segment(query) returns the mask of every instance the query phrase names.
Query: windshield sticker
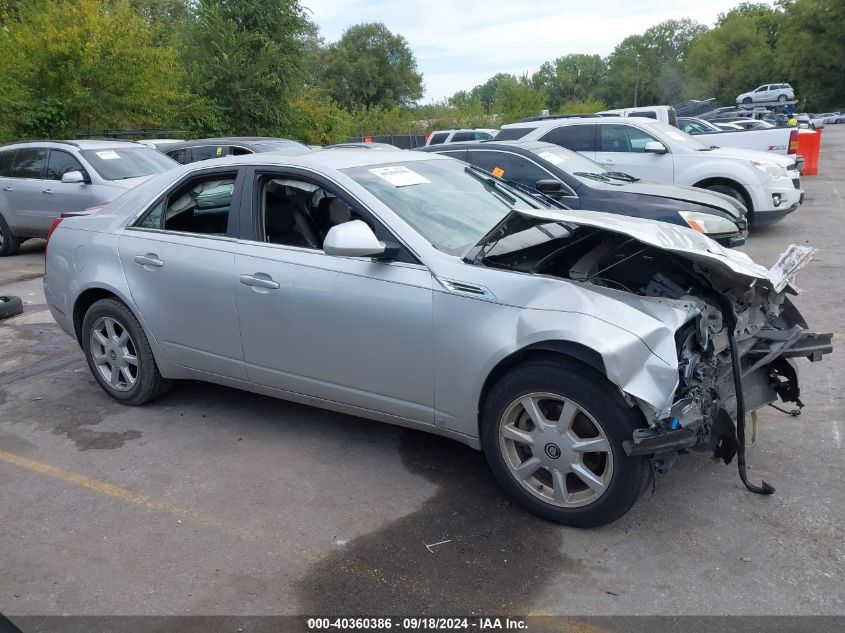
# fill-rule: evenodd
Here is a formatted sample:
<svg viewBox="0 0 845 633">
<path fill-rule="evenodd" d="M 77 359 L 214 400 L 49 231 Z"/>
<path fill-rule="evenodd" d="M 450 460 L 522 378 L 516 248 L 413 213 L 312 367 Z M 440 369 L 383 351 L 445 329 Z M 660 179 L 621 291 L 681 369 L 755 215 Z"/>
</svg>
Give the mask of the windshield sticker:
<svg viewBox="0 0 845 633">
<path fill-rule="evenodd" d="M 216 150 L 216 154 L 218 157 L 222 156 L 223 149 L 222 146 L 218 146 Z"/>
<path fill-rule="evenodd" d="M 429 184 L 431 181 L 410 169 L 403 166 L 392 166 L 369 169 L 368 171 L 392 184 L 393 186 L 398 187 L 421 184 Z"/>
<path fill-rule="evenodd" d="M 548 151 L 543 151 L 538 155 L 542 158 L 550 162 L 555 165 L 557 165 L 564 161 L 569 159 L 569 157 L 561 155 Z"/>
<path fill-rule="evenodd" d="M 115 151 L 109 150 L 104 151 L 97 151 L 96 153 L 99 158 L 106 160 L 110 160 L 119 159 L 120 157 Z"/>
<path fill-rule="evenodd" d="M 496 177 L 498 178 L 502 178 L 503 177 L 505 172 L 504 171 L 501 167 L 494 167 L 491 173 Z"/>
<path fill-rule="evenodd" d="M 674 140 L 679 141 L 683 141 L 684 137 L 679 133 L 674 131 L 668 131 L 666 132 L 667 136 L 668 136 Z"/>
</svg>

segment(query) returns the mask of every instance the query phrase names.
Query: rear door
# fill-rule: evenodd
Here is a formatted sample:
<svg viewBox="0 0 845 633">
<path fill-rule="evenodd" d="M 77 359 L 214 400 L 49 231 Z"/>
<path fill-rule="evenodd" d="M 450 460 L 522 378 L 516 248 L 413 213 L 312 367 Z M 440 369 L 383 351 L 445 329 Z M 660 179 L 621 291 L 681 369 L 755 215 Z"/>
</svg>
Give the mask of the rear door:
<svg viewBox="0 0 845 633">
<path fill-rule="evenodd" d="M 636 126 L 620 124 L 603 124 L 598 126 L 599 147 L 596 156 L 596 161 L 602 164 L 610 170 L 625 173 L 643 179 L 664 182 L 673 182 L 674 178 L 673 159 L 671 153 L 661 154 L 644 152 L 645 144 L 659 140 Z"/>
<path fill-rule="evenodd" d="M 563 125 L 548 132 L 541 140 L 558 145 L 583 154 L 592 160 L 596 160 L 596 123 L 581 123 L 570 125 Z"/>
<path fill-rule="evenodd" d="M 26 147 L 18 149 L 11 170 L 11 177 L 4 182 L 3 189 L 7 203 L 11 211 L 16 217 L 16 229 L 21 235 L 32 236 L 45 236 L 51 222 L 44 207 L 48 195 L 41 192 L 45 184 L 43 177 L 48 152 L 47 148 Z"/>
<path fill-rule="evenodd" d="M 92 186 L 89 182 L 75 183 L 62 183 L 61 178 L 66 173 L 79 170 L 87 180 L 91 180 L 87 172 L 78 160 L 69 152 L 57 149 L 50 149 L 45 172 L 45 181 L 42 188 L 44 196 L 44 207 L 47 217 L 47 229 L 54 218 L 65 212 L 75 212 L 82 211 L 92 205 Z"/>
<path fill-rule="evenodd" d="M 184 178 L 161 197 L 135 222 L 119 235 L 119 255 L 130 291 L 143 320 L 166 354 L 173 362 L 186 367 L 241 380 L 246 378 L 235 299 L 233 271 L 239 200 L 243 169 L 203 169 Z"/>
</svg>

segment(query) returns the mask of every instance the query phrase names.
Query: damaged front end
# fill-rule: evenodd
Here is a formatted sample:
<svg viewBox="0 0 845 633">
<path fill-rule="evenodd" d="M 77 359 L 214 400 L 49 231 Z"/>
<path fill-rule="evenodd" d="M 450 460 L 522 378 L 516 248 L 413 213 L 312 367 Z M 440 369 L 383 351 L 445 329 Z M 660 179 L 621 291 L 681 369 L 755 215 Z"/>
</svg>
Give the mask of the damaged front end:
<svg viewBox="0 0 845 633">
<path fill-rule="evenodd" d="M 765 494 L 775 490 L 766 484 L 760 487 L 749 484 L 745 475 L 744 454 L 745 415 L 779 399 L 802 408 L 795 359 L 806 358 L 815 363 L 832 350 L 832 334 L 813 334 L 787 295 L 798 293 L 792 282 L 798 270 L 810 260 L 816 249 L 792 245 L 769 271 L 757 265 L 741 252 L 729 251 L 698 234 L 673 226 L 661 226 L 600 214 L 542 213 L 513 211 L 465 256 L 466 262 L 565 279 L 588 286 L 597 293 L 614 296 L 660 319 L 659 305 L 683 311 L 683 323 L 674 331 L 674 345 L 677 352 L 677 384 L 660 407 L 628 397 L 641 407 L 650 426 L 638 430 L 623 445 L 629 455 L 649 456 L 658 472 L 667 472 L 681 451 L 706 450 L 729 464 L 736 456 L 743 482 L 753 491 Z"/>
</svg>

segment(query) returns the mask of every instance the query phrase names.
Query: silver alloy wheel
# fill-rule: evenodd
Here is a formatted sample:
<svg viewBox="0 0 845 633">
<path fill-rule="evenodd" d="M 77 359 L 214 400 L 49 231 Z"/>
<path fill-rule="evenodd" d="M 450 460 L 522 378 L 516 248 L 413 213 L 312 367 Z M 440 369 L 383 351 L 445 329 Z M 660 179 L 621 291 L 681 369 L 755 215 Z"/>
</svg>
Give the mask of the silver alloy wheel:
<svg viewBox="0 0 845 633">
<path fill-rule="evenodd" d="M 118 391 L 129 391 L 137 382 L 139 375 L 139 362 L 137 352 L 137 348 L 128 331 L 123 325 L 112 317 L 105 316 L 98 319 L 93 325 L 90 336 L 90 350 L 96 369 L 104 380 L 114 389 Z"/>
<path fill-rule="evenodd" d="M 564 508 L 582 507 L 598 500 L 609 487 L 613 474 L 613 449 L 603 429 L 589 413 L 573 401 L 552 393 L 530 393 L 518 397 L 506 409 L 499 422 L 498 428 L 500 449 L 512 476 L 534 496 L 547 503 Z"/>
</svg>

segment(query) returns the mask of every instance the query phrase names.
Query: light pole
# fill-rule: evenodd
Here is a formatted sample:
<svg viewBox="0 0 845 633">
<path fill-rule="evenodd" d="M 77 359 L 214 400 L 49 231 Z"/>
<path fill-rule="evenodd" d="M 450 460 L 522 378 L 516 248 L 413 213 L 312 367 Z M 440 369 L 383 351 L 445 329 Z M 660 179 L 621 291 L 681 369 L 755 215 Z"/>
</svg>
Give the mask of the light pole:
<svg viewBox="0 0 845 633">
<path fill-rule="evenodd" d="M 636 54 L 636 71 L 635 76 L 634 97 L 634 101 L 633 106 L 637 108 L 638 92 L 639 70 L 640 62 L 640 58 L 639 54 Z"/>
</svg>

